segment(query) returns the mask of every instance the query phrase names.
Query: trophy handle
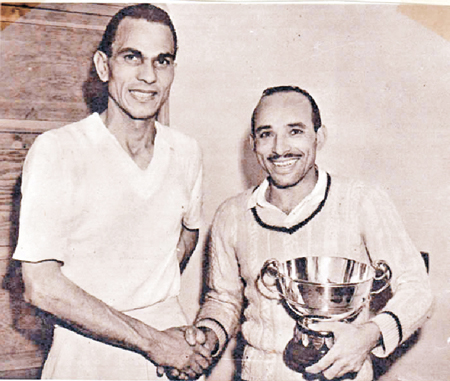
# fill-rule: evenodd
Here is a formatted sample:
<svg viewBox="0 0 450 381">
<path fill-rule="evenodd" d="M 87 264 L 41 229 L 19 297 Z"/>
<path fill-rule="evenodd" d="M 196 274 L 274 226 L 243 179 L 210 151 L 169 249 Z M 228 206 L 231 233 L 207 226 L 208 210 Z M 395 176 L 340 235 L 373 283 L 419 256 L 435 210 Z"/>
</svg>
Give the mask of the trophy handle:
<svg viewBox="0 0 450 381">
<path fill-rule="evenodd" d="M 279 282 L 280 286 L 283 287 L 283 282 L 279 279 L 283 278 L 283 274 L 279 271 L 280 266 L 280 262 L 276 259 L 268 259 L 264 264 L 262 268 L 258 277 L 257 284 L 259 279 L 263 285 L 265 289 L 269 294 L 269 295 L 258 287 L 259 291 L 265 296 L 271 299 L 278 299 L 283 298 L 283 294 L 277 289 L 276 283 Z M 270 284 L 267 283 L 267 276 L 274 281 Z"/>
<path fill-rule="evenodd" d="M 373 264 L 373 268 L 375 269 L 375 274 L 374 281 L 383 281 L 383 286 L 378 289 L 374 290 L 373 289 L 370 293 L 371 295 L 375 295 L 380 293 L 382 292 L 390 286 L 390 281 L 392 276 L 392 272 L 389 266 L 385 261 L 381 260 L 379 261 L 378 261 Z"/>
</svg>

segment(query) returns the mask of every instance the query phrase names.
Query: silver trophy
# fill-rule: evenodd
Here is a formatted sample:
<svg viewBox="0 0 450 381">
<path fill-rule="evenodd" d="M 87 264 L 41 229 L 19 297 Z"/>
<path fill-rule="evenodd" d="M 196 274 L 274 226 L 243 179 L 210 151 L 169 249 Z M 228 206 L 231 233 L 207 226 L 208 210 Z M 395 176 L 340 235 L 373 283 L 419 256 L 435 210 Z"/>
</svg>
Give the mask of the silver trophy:
<svg viewBox="0 0 450 381">
<path fill-rule="evenodd" d="M 309 325 L 321 321 L 336 322 L 334 321 L 349 322 L 353 321 L 370 301 L 371 295 L 380 293 L 389 286 L 391 271 L 388 265 L 383 261 L 377 262 L 371 265 L 340 257 L 300 257 L 281 263 L 275 259 L 267 260 L 261 270 L 260 279 L 271 295 L 275 295 L 283 301 L 289 313 L 293 314 L 297 321 L 294 331 L 294 336 L 288 343 L 284 352 L 284 360 L 288 367 L 298 372 L 304 373 L 304 369 L 313 364 L 326 354 L 334 343 L 334 338 L 332 332 L 318 332 L 310 329 Z M 376 289 L 372 289 L 374 281 L 380 286 Z M 267 293 L 262 293 L 268 297 Z"/>
</svg>

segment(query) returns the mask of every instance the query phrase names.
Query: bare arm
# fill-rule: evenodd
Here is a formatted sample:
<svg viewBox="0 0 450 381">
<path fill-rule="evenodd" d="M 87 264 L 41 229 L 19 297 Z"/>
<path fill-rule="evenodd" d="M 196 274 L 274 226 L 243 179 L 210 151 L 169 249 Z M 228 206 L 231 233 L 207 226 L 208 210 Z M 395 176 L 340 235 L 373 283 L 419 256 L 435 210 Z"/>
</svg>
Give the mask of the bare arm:
<svg viewBox="0 0 450 381">
<path fill-rule="evenodd" d="M 183 273 L 195 249 L 198 242 L 199 234 L 199 229 L 189 229 L 182 225 L 182 229 L 179 241 L 177 245 L 177 256 L 180 266 L 180 272 Z"/>
<path fill-rule="evenodd" d="M 83 290 L 68 279 L 61 271 L 61 264 L 55 261 L 45 261 L 37 263 L 24 262 L 22 268 L 25 287 L 25 299 L 29 302 L 63 320 L 77 330 L 88 334 L 95 339 L 140 353 L 153 362 L 165 366 L 171 366 L 182 369 L 188 365 L 190 360 L 196 356 L 194 349 L 185 342 L 183 328 L 174 328 L 164 331 L 159 331 L 147 325 L 140 321 L 118 311 Z M 196 349 L 201 352 L 201 347 Z"/>
</svg>

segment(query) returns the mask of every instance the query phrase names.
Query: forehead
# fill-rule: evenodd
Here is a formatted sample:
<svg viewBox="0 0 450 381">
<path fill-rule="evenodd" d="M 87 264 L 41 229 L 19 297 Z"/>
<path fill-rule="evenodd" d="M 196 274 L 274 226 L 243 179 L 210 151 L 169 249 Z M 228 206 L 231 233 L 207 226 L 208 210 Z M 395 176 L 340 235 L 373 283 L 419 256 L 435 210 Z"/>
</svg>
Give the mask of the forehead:
<svg viewBox="0 0 450 381">
<path fill-rule="evenodd" d="M 271 126 L 292 124 L 297 123 L 301 123 L 307 126 L 313 126 L 312 117 L 312 107 L 308 99 L 302 94 L 295 92 L 280 92 L 262 98 L 257 107 L 255 118 L 255 122 L 256 126 L 265 125 L 271 125 Z"/>
<path fill-rule="evenodd" d="M 118 27 L 114 41 L 112 45 L 113 56 L 118 51 L 125 48 L 132 48 L 140 51 L 148 55 L 164 53 L 174 53 L 174 43 L 172 33 L 169 27 L 163 24 L 155 22 L 150 22 L 144 19 L 134 19 L 126 16 L 120 23 Z"/>
</svg>

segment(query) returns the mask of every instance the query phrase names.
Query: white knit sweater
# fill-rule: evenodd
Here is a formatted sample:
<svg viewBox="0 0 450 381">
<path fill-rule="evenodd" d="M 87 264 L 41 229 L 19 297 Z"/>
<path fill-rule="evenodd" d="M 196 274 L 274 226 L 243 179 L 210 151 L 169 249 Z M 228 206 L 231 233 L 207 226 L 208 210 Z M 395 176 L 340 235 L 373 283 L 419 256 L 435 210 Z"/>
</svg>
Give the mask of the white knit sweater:
<svg viewBox="0 0 450 381">
<path fill-rule="evenodd" d="M 271 229 L 270 225 L 280 226 L 279 214 L 259 204 L 253 205 L 251 201 L 253 190 L 248 190 L 224 202 L 217 211 L 212 228 L 208 283 L 210 289 L 197 318 L 197 324 L 210 327 L 217 333 L 221 345 L 238 330 L 244 295 L 248 303 L 244 313 L 245 318 L 241 328 L 244 337 L 248 344 L 244 354 L 242 378 L 246 380 L 302 380 L 302 375 L 289 370 L 282 361 L 282 353 L 288 341 L 292 338 L 295 321 L 278 301 L 265 298 L 257 287 L 257 279 L 265 260 L 274 257 L 281 261 L 304 256 L 339 256 L 367 263 L 383 260 L 388 263 L 393 273 L 391 283 L 393 296 L 377 316 L 371 316 L 367 308 L 357 320 L 372 319 L 381 329 L 384 347 L 378 346 L 373 352 L 376 356 L 383 357 L 388 355 L 426 320 L 431 308 L 432 298 L 427 274 L 420 254 L 411 241 L 394 206 L 385 192 L 376 187 L 368 186 L 359 181 L 328 176 L 328 183 L 320 198 L 315 197 L 304 207 L 309 213 L 307 218 L 297 221 L 297 225 L 284 226 L 285 229 Z M 371 367 L 368 360 L 356 380 L 372 380 Z M 263 221 L 257 222 L 257 215 Z"/>
</svg>

